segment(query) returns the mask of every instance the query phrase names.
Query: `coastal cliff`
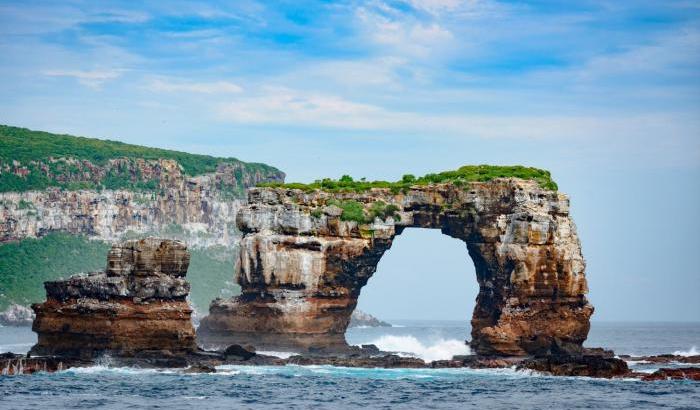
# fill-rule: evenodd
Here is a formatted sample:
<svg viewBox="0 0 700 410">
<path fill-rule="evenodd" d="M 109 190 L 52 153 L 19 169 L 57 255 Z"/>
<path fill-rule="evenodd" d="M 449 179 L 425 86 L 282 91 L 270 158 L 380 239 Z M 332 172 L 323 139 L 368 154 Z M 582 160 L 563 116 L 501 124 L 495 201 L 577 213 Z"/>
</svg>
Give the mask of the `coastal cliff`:
<svg viewBox="0 0 700 410">
<path fill-rule="evenodd" d="M 186 243 L 193 253 L 194 275 L 213 276 L 197 282 L 192 292 L 198 306 L 204 308 L 231 276 L 234 256 L 240 234 L 235 225 L 236 214 L 245 201 L 244 190 L 261 182 L 284 181 L 284 173 L 266 164 L 248 163 L 232 158 L 220 158 L 138 146 L 108 141 L 33 131 L 0 125 L 0 251 L 3 255 L 15 249 L 12 260 L 0 261 L 0 311 L 14 302 L 24 305 L 37 301 L 42 282 L 79 271 L 95 270 L 109 245 L 127 239 L 155 236 L 180 240 Z M 85 264 L 76 266 L 74 252 L 69 249 L 58 256 L 52 251 L 43 256 L 38 243 L 25 253 L 22 244 L 33 245 L 36 238 L 49 239 L 53 247 L 66 248 L 78 246 L 81 254 L 100 254 L 99 259 L 83 257 Z M 43 272 L 40 267 L 49 253 L 55 266 L 69 265 L 66 269 Z M 85 239 L 66 240 L 66 234 Z M 58 260 L 65 254 L 67 261 Z"/>
<path fill-rule="evenodd" d="M 391 246 L 393 239 L 407 227 L 433 228 L 465 242 L 474 264 L 480 289 L 472 320 L 472 349 L 482 355 L 526 355 L 546 351 L 554 343 L 574 349 L 581 346 L 589 331 L 589 319 L 594 310 L 585 297 L 588 290 L 584 271 L 585 267 L 575 226 L 569 214 L 569 199 L 547 182 L 517 178 L 494 178 L 487 181 L 465 181 L 453 178 L 440 183 L 418 184 L 407 183 L 398 190 L 395 186 L 353 190 L 308 189 L 285 186 L 275 186 L 249 189 L 249 202 L 237 215 L 238 228 L 243 232 L 237 277 L 243 293 L 234 299 L 218 299 L 210 306 L 210 315 L 202 320 L 198 333 L 199 340 L 206 345 L 248 344 L 267 349 L 345 349 L 344 334 L 362 288 L 373 274 L 382 255 Z"/>
<path fill-rule="evenodd" d="M 55 356 L 88 359 L 104 354 L 127 356 L 148 352 L 167 357 L 172 355 L 189 353 L 196 350 L 195 333 L 191 321 L 192 310 L 186 300 L 190 287 L 185 278 L 189 264 L 189 254 L 185 245 L 177 241 L 150 238 L 142 240 L 131 240 L 113 246 L 108 255 L 106 271 L 74 276 L 66 280 L 45 282 L 47 302 L 31 306 L 37 315 L 32 328 L 38 335 L 38 342 L 30 351 L 31 356 Z"/>
</svg>

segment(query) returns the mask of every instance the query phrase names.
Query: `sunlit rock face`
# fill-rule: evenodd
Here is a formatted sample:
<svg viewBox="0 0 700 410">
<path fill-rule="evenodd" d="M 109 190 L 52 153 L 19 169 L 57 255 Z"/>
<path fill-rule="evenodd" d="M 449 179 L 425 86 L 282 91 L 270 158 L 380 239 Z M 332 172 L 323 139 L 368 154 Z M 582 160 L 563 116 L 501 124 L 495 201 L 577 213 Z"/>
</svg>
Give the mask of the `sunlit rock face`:
<svg viewBox="0 0 700 410">
<path fill-rule="evenodd" d="M 31 350 L 32 355 L 53 355 L 67 357 L 90 358 L 103 354 L 127 356 L 148 352 L 156 352 L 163 355 L 182 354 L 196 350 L 195 332 L 190 319 L 192 311 L 186 300 L 190 287 L 185 279 L 190 257 L 184 244 L 177 241 L 150 238 L 142 240 L 133 240 L 114 245 L 109 253 L 106 271 L 72 277 L 66 280 L 45 282 L 47 297 L 46 302 L 32 306 L 37 315 L 32 328 L 38 335 L 38 342 Z"/>
<path fill-rule="evenodd" d="M 85 161 L 72 165 L 89 166 L 80 177 L 82 182 L 99 182 L 110 169 L 118 168 L 133 176 L 134 182 L 152 182 L 155 187 L 150 189 L 87 190 L 64 190 L 56 187 L 40 191 L 10 192 L 0 192 L 0 244 L 27 238 L 40 237 L 56 231 L 85 235 L 91 238 L 116 243 L 126 236 L 141 237 L 151 235 L 186 238 L 188 245 L 199 247 L 218 245 L 230 246 L 240 239 L 235 226 L 235 216 L 242 202 L 229 191 L 235 187 L 248 187 L 264 181 L 282 181 L 285 175 L 278 171 L 264 171 L 249 172 L 236 164 L 221 164 L 216 172 L 190 177 L 186 176 L 176 161 L 166 159 L 152 160 L 138 160 L 116 159 L 103 166 L 97 166 Z"/>
<path fill-rule="evenodd" d="M 249 204 L 238 213 L 237 224 L 243 234 L 237 277 L 243 295 L 229 300 L 217 300 L 212 303 L 209 317 L 203 318 L 197 337 L 203 345 L 252 344 L 260 349 L 311 350 L 335 350 L 346 346 L 344 334 L 362 288 L 374 273 L 380 258 L 405 227 L 432 228 L 464 241 L 475 266 L 480 289 L 472 320 L 472 349 L 481 354 L 506 355 L 527 355 L 547 349 L 555 340 L 561 345 L 580 346 L 586 338 L 593 308 L 586 299 L 585 267 L 575 226 L 569 214 L 569 198 L 562 193 L 541 189 L 536 182 L 516 179 L 499 179 L 488 182 L 475 182 L 459 187 L 450 183 L 415 187 L 397 194 L 388 189 L 375 189 L 361 193 L 306 192 L 283 188 L 256 188 L 249 190 Z M 370 223 L 343 220 L 341 209 L 328 201 L 358 201 L 369 211 L 377 200 L 396 206 L 398 211 L 382 220 L 378 217 Z M 437 266 L 436 275 L 425 280 L 441 280 Z"/>
</svg>

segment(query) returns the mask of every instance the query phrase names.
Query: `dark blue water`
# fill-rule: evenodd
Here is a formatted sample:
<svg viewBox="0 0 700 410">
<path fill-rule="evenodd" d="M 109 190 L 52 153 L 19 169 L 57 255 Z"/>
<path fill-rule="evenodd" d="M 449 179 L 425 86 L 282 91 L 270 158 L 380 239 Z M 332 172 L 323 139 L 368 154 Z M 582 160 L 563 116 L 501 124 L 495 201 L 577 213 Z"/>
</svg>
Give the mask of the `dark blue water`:
<svg viewBox="0 0 700 410">
<path fill-rule="evenodd" d="M 666 408 L 689 409 L 700 408 L 700 383 L 687 381 L 643 382 L 632 380 L 599 380 L 583 378 L 550 377 L 508 369 L 490 370 L 446 369 L 355 369 L 320 366 L 251 367 L 239 366 L 222 366 L 216 374 L 185 375 L 176 370 L 162 371 L 125 368 L 99 367 L 75 369 L 53 374 L 0 377 L 0 408 L 108 408 L 121 409 L 150 408 L 184 409 L 263 408 L 297 409 L 314 408 L 458 408 Z M 612 347 L 619 353 L 644 354 L 671 353 L 675 351 L 690 353 L 693 346 L 700 347 L 700 324 L 682 324 L 594 323 L 588 345 Z M 468 329 L 459 322 L 400 322 L 404 327 L 376 329 L 352 329 L 347 338 L 352 343 L 373 342 L 399 348 L 427 358 L 439 357 L 464 348 L 458 341 L 467 337 Z M 0 350 L 18 350 L 33 343 L 33 334 L 26 329 L 0 328 Z M 635 363 L 639 369 L 651 372 L 655 367 Z"/>
</svg>

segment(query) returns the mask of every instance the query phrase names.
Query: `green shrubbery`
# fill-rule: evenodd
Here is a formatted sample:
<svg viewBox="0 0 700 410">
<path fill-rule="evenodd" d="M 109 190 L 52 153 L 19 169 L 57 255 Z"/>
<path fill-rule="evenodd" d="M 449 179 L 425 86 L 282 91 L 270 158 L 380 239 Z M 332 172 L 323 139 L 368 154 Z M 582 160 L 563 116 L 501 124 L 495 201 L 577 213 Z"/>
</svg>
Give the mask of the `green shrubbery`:
<svg viewBox="0 0 700 410">
<path fill-rule="evenodd" d="M 409 174 L 403 176 L 402 180 L 396 182 L 355 180 L 345 174 L 340 180 L 328 179 L 318 180 L 310 184 L 294 183 L 262 183 L 257 185 L 263 187 L 279 187 L 299 189 L 306 191 L 321 190 L 332 192 L 361 192 L 376 188 L 389 188 L 395 193 L 408 189 L 412 186 L 451 182 L 459 186 L 475 181 L 485 182 L 498 178 L 517 178 L 537 181 L 542 188 L 549 190 L 558 190 L 557 184 L 552 180 L 550 171 L 530 167 L 516 166 L 470 165 L 461 167 L 457 170 L 438 173 L 432 173 L 418 178 Z"/>
<path fill-rule="evenodd" d="M 204 249 L 190 248 L 191 257 L 187 277 L 191 285 L 190 299 L 200 314 L 207 314 L 210 302 L 217 297 L 229 297 L 237 295 L 240 291 L 240 287 L 233 283 L 235 263 L 238 251 L 221 246 Z"/>
<path fill-rule="evenodd" d="M 344 221 L 354 221 L 362 224 L 374 222 L 375 217 L 385 221 L 390 216 L 396 220 L 400 220 L 399 212 L 399 207 L 392 204 L 388 205 L 382 201 L 376 201 L 371 204 L 369 209 L 365 210 L 364 205 L 358 201 L 352 200 L 346 200 L 342 201 L 331 199 L 326 203 L 330 206 L 336 206 L 342 209 L 342 213 L 340 219 Z M 311 216 L 320 217 L 321 213 L 320 207 L 312 211 Z"/>
<path fill-rule="evenodd" d="M 45 291 L 42 282 L 68 277 L 77 273 L 104 270 L 110 245 L 104 242 L 64 233 L 53 233 L 38 239 L 29 238 L 18 242 L 8 243 L 0 245 L 0 311 L 4 310 L 12 303 L 27 305 L 45 300 Z M 211 301 L 218 296 L 231 296 L 239 293 L 239 287 L 232 283 L 237 255 L 236 250 L 220 246 L 206 249 L 198 249 L 190 248 L 191 258 L 187 278 L 191 285 L 190 298 L 201 313 L 205 313 Z M 177 227 L 169 227 L 173 231 L 178 231 Z M 132 235 L 140 238 L 144 235 Z"/>
<path fill-rule="evenodd" d="M 0 245 L 0 311 L 6 309 L 10 303 L 28 304 L 43 301 L 45 297 L 43 282 L 69 276 L 76 273 L 100 270 L 104 269 L 109 245 L 103 242 L 89 240 L 85 237 L 61 233 L 52 233 L 40 239 L 26 239 L 19 242 L 9 243 Z"/>
<path fill-rule="evenodd" d="M 72 164 L 50 163 L 48 158 L 71 158 L 89 161 L 96 165 L 104 165 L 111 159 L 120 158 L 153 160 L 162 159 L 171 159 L 177 161 L 182 167 L 185 174 L 193 176 L 214 172 L 220 163 L 241 164 L 247 174 L 279 172 L 276 168 L 261 163 L 245 163 L 235 158 L 222 158 L 127 144 L 121 142 L 55 134 L 4 125 L 0 125 L 0 163 L 10 164 L 15 160 L 28 167 L 30 172 L 25 178 L 6 172 L 0 173 L 0 192 L 34 190 L 41 190 L 51 186 L 60 186 L 67 189 L 95 189 L 95 184 L 91 182 L 74 182 L 63 184 L 46 176 L 37 165 L 30 166 L 30 161 L 41 161 L 55 174 L 75 174 L 81 171 Z M 156 180 L 134 183 L 126 172 L 114 170 L 100 183 L 107 189 L 153 189 L 158 185 Z M 237 169 L 236 178 L 241 182 L 244 171 Z M 236 194 L 240 194 L 241 189 L 235 188 Z"/>
</svg>

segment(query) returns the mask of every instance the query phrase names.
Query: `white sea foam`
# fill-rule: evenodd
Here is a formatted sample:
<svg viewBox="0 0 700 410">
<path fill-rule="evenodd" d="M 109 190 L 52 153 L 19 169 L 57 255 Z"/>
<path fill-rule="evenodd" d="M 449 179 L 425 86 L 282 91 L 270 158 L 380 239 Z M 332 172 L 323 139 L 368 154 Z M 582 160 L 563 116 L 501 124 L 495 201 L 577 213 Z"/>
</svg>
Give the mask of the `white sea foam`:
<svg viewBox="0 0 700 410">
<path fill-rule="evenodd" d="M 377 346 L 380 350 L 400 353 L 418 357 L 428 362 L 439 360 L 451 359 L 455 355 L 467 355 L 471 353 L 469 346 L 462 341 L 454 339 L 444 340 L 446 339 L 440 339 L 430 345 L 426 345 L 413 336 L 402 336 L 384 335 L 370 343 Z"/>
<path fill-rule="evenodd" d="M 673 354 L 675 355 L 688 357 L 689 356 L 693 356 L 700 355 L 700 351 L 697 350 L 696 346 L 691 346 L 690 350 L 684 351 L 674 351 Z"/>
<path fill-rule="evenodd" d="M 282 359 L 286 359 L 292 356 L 297 355 L 300 353 L 292 352 L 268 351 L 257 351 L 258 354 L 272 356 L 277 357 Z"/>
<path fill-rule="evenodd" d="M 74 367 L 66 370 L 66 372 L 78 374 L 88 374 L 111 373 L 128 375 L 149 374 L 172 374 L 177 372 L 173 369 L 163 370 L 165 369 L 148 369 L 132 367 L 113 367 L 102 365 L 95 365 L 97 366 L 83 367 Z"/>
</svg>

